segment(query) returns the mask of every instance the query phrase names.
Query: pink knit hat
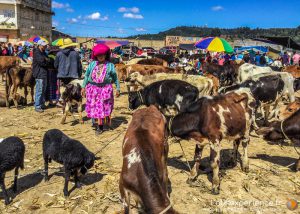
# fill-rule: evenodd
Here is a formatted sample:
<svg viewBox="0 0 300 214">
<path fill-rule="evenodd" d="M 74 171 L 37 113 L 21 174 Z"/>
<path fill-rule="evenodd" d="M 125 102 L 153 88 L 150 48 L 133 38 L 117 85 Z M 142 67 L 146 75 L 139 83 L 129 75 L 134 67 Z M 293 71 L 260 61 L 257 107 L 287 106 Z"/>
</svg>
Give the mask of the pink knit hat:
<svg viewBox="0 0 300 214">
<path fill-rule="evenodd" d="M 94 59 L 95 60 L 98 55 L 100 55 L 107 54 L 110 50 L 110 48 L 106 45 L 102 44 L 98 44 L 94 46 L 92 52 L 92 59 Z"/>
</svg>

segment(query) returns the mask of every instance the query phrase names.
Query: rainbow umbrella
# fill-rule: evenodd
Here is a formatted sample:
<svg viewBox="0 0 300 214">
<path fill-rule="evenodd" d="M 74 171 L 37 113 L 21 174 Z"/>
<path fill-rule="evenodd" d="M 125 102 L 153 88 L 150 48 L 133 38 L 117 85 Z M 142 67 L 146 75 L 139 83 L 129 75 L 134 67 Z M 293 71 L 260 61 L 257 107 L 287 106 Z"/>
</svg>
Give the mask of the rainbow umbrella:
<svg viewBox="0 0 300 214">
<path fill-rule="evenodd" d="M 233 53 L 233 49 L 231 46 L 225 39 L 217 37 L 208 37 L 206 38 L 205 38 L 196 43 L 195 46 L 196 48 L 203 49 L 213 52 L 220 52 Z"/>
<path fill-rule="evenodd" d="M 40 36 L 34 36 L 27 40 L 27 41 L 32 43 L 36 43 L 40 40 L 43 40 L 47 42 L 49 41 L 45 38 Z"/>
<path fill-rule="evenodd" d="M 98 40 L 97 39 L 96 44 L 103 44 L 107 45 L 110 49 L 114 49 L 121 46 L 127 45 L 130 43 L 127 41 L 121 41 L 105 40 Z"/>
<path fill-rule="evenodd" d="M 58 46 L 59 47 L 64 45 L 63 38 L 59 38 L 61 39 L 58 39 L 52 42 L 52 46 Z"/>
</svg>

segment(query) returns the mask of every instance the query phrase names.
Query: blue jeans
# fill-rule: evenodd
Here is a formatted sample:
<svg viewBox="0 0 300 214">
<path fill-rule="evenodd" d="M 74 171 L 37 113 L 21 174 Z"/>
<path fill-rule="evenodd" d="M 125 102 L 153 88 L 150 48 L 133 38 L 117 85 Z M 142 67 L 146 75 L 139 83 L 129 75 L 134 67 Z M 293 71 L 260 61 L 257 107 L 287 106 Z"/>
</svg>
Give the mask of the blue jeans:
<svg viewBox="0 0 300 214">
<path fill-rule="evenodd" d="M 34 103 L 35 109 L 42 109 L 40 108 L 44 107 L 45 103 L 45 94 L 47 85 L 47 81 L 44 79 L 36 79 L 36 83 L 35 104 Z"/>
</svg>

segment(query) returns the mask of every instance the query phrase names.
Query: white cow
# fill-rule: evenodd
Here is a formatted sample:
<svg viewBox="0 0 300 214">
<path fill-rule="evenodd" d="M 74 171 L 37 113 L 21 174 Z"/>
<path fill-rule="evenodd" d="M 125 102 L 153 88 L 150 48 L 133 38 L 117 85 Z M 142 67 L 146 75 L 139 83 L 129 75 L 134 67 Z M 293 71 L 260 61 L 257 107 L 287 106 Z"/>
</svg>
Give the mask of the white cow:
<svg viewBox="0 0 300 214">
<path fill-rule="evenodd" d="M 243 82 L 249 79 L 253 76 L 259 74 L 261 74 L 270 73 L 274 71 L 269 67 L 261 67 L 247 63 L 245 63 L 239 67 L 238 74 L 238 79 L 237 77 L 238 83 L 239 83 Z"/>
</svg>

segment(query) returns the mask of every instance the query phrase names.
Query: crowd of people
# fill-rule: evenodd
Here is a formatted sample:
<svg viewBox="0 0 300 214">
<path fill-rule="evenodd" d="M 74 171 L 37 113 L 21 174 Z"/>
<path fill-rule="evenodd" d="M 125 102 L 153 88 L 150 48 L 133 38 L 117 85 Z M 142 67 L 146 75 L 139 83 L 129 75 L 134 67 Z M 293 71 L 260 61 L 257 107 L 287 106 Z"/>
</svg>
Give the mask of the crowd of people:
<svg viewBox="0 0 300 214">
<path fill-rule="evenodd" d="M 83 75 L 82 61 L 87 60 L 89 63 L 83 80 L 81 85 L 82 89 L 81 94 L 86 97 L 86 112 L 88 117 L 92 119 L 97 134 L 101 134 L 106 126 L 110 129 L 111 120 L 111 116 L 114 106 L 114 94 L 112 84 L 114 83 L 117 89 L 116 96 L 120 96 L 120 86 L 114 64 L 110 62 L 111 53 L 108 46 L 100 44 L 94 46 L 93 50 L 89 49 L 84 45 L 79 49 L 75 48 L 79 45 L 68 38 L 63 40 L 63 45 L 58 48 L 49 45 L 47 41 L 41 39 L 36 43 L 30 47 L 19 45 L 13 46 L 10 44 L 7 45 L 3 43 L 1 46 L 1 56 L 18 56 L 25 61 L 29 59 L 32 63 L 32 72 L 36 83 L 35 92 L 35 98 L 34 107 L 36 112 L 41 113 L 47 108 L 56 107 L 63 107 L 62 96 L 65 87 L 73 81 L 81 79 Z M 28 51 L 28 57 L 24 57 L 23 49 Z"/>
</svg>

